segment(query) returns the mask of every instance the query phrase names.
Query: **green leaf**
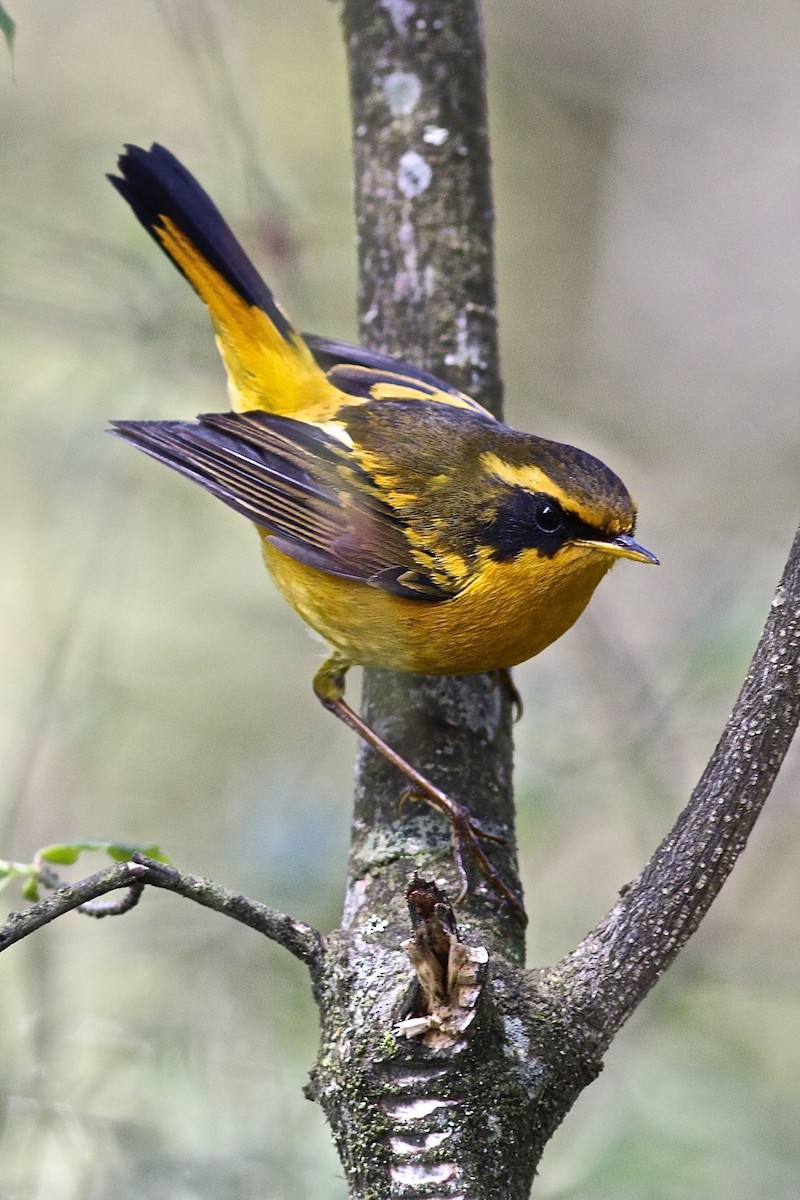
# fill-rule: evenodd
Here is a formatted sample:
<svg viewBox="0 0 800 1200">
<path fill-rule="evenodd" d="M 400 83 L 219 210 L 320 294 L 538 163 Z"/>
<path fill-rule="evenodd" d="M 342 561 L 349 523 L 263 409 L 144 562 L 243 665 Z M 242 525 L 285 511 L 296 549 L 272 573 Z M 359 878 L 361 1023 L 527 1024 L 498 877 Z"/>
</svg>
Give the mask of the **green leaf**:
<svg viewBox="0 0 800 1200">
<path fill-rule="evenodd" d="M 88 843 L 73 843 L 71 844 L 53 844 L 40 850 L 37 857 L 49 862 L 63 864 L 74 864 L 83 850 L 95 848 Z"/>
<path fill-rule="evenodd" d="M 14 20 L 10 17 L 0 2 L 0 32 L 4 36 L 9 52 L 13 52 L 14 39 L 16 26 Z"/>
<path fill-rule="evenodd" d="M 134 853 L 139 853 L 154 860 L 168 863 L 169 859 L 163 853 L 157 844 L 140 844 L 120 842 L 110 842 L 105 844 L 105 850 L 115 861 L 128 861 Z"/>
<path fill-rule="evenodd" d="M 115 861 L 127 861 L 136 852 L 159 861 L 169 862 L 156 844 L 143 844 L 95 839 L 85 839 L 76 842 L 53 844 L 43 848 L 37 854 L 38 859 L 63 865 L 72 865 L 77 861 L 81 854 L 86 852 L 105 853 Z"/>
<path fill-rule="evenodd" d="M 25 899 L 34 902 L 38 902 L 40 898 L 40 893 L 38 879 L 37 875 L 30 872 L 22 889 L 22 894 Z"/>
<path fill-rule="evenodd" d="M 0 859 L 0 892 L 16 879 L 23 879 L 22 893 L 25 899 L 35 902 L 39 900 L 42 886 L 52 888 L 58 884 L 51 870 L 45 867 L 43 863 L 73 865 L 84 852 L 104 853 L 117 862 L 127 861 L 137 852 L 147 857 L 168 863 L 168 859 L 156 844 L 144 844 L 95 839 L 84 839 L 76 842 L 52 844 L 39 850 L 32 863 L 26 863 Z"/>
</svg>

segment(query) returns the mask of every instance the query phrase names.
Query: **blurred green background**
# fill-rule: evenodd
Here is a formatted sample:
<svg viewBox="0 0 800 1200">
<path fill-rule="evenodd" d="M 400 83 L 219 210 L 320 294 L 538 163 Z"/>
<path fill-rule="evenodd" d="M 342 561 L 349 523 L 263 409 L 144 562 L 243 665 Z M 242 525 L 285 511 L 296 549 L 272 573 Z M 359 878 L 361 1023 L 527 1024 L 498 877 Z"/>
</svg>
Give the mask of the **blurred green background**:
<svg viewBox="0 0 800 1200">
<path fill-rule="evenodd" d="M 24 859 L 47 842 L 93 835 L 159 842 L 175 862 L 328 928 L 338 923 L 347 845 L 354 739 L 316 704 L 309 686 L 320 652 L 265 579 L 254 534 L 239 517 L 104 434 L 109 417 L 186 417 L 224 405 L 223 378 L 203 309 L 103 179 L 123 142 L 163 141 L 196 172 L 234 225 L 301 328 L 353 339 L 355 270 L 345 63 L 335 7 L 319 0 L 8 1 L 19 28 L 13 65 L 0 51 L 0 393 L 2 397 L 0 647 L 0 857 Z M 533 965 L 558 958 L 605 912 L 672 822 L 715 743 L 756 641 L 797 520 L 800 297 L 800 8 L 782 0 L 752 6 L 743 0 L 506 0 L 486 4 L 503 362 L 510 422 L 593 450 L 621 473 L 640 501 L 640 538 L 663 558 L 658 571 L 618 566 L 574 631 L 515 675 L 526 706 L 516 733 L 520 827 Z M 149 894 L 132 916 L 96 924 L 71 915 L 3 955 L 0 972 L 0 1197 L 342 1200 L 346 1190 L 319 1111 L 300 1095 L 316 1046 L 316 1019 L 301 966 L 251 933 L 169 895 Z M 800 1196 L 800 849 L 797 752 L 789 760 L 745 856 L 700 932 L 613 1046 L 604 1071 L 557 1134 L 542 1164 L 538 1196 L 601 1199 Z"/>
</svg>

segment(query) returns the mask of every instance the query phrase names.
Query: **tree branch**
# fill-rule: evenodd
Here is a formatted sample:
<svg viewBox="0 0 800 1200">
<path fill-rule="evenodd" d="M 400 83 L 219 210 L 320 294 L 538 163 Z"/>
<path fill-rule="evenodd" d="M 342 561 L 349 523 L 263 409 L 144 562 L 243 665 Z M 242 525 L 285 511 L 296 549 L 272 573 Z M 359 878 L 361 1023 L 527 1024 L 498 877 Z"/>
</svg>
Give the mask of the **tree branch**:
<svg viewBox="0 0 800 1200">
<path fill-rule="evenodd" d="M 606 917 L 569 956 L 554 968 L 551 977 L 570 981 L 576 1001 L 583 985 L 593 1013 L 600 1014 L 605 1045 L 636 1007 L 696 929 L 733 868 L 766 801 L 800 720 L 800 528 L 796 535 L 762 635 L 736 703 L 718 743 L 685 809 L 643 870 Z"/>
<path fill-rule="evenodd" d="M 109 892 L 123 888 L 141 888 L 147 873 L 147 866 L 129 861 L 115 864 L 73 884 L 62 885 L 25 911 L 10 913 L 4 925 L 0 926 L 0 952 L 63 915 L 93 901 Z"/>
<path fill-rule="evenodd" d="M 318 972 L 324 951 L 324 940 L 318 931 L 284 913 L 252 900 L 203 878 L 181 872 L 169 865 L 137 854 L 130 861 L 119 863 L 73 884 L 62 886 L 27 910 L 10 914 L 8 921 L 0 929 L 0 952 L 60 916 L 119 888 L 140 889 L 148 885 L 168 890 L 240 922 L 279 944 L 308 966 L 313 976 Z M 113 910 L 89 913 L 96 916 L 110 915 Z"/>
<path fill-rule="evenodd" d="M 319 966 L 324 951 L 324 939 L 316 929 L 280 911 L 250 899 L 201 877 L 182 873 L 165 863 L 133 856 L 148 865 L 147 884 L 172 891 L 203 906 L 236 920 L 277 943 L 307 965 L 314 975 Z"/>
</svg>

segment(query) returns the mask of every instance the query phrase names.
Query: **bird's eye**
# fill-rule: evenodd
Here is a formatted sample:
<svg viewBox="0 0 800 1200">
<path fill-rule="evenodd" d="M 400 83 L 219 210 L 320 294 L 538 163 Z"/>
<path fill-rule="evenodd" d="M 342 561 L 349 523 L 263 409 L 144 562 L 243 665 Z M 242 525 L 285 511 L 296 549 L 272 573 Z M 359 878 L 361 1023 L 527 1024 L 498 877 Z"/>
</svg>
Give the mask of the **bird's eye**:
<svg viewBox="0 0 800 1200">
<path fill-rule="evenodd" d="M 563 523 L 563 513 L 557 504 L 547 499 L 541 499 L 537 504 L 533 514 L 535 523 L 541 531 L 547 534 L 552 534 L 558 531 Z"/>
</svg>

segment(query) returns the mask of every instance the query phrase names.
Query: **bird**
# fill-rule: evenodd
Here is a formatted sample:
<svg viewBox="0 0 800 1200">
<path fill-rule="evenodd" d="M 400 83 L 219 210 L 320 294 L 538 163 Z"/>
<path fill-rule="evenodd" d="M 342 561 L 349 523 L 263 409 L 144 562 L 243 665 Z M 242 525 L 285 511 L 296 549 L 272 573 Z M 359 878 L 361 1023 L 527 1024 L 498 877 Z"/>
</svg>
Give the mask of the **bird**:
<svg viewBox="0 0 800 1200">
<path fill-rule="evenodd" d="M 345 676 L 352 665 L 441 676 L 507 671 L 541 652 L 574 625 L 609 568 L 621 559 L 657 565 L 656 555 L 635 540 L 636 506 L 621 479 L 597 457 L 575 447 L 510 428 L 469 396 L 411 363 L 342 342 L 297 331 L 203 187 L 171 152 L 156 142 L 148 149 L 128 144 L 109 178 L 140 222 L 206 304 L 224 366 L 230 410 L 186 420 L 112 420 L 110 431 L 205 489 L 256 525 L 265 565 L 285 599 L 331 649 L 314 676 L 313 689 L 320 702 L 401 771 L 410 786 L 448 819 L 461 899 L 468 889 L 467 855 L 510 907 L 522 911 L 519 899 L 492 863 L 482 843 L 503 838 L 485 832 L 467 810 L 392 748 L 345 700 Z"/>
</svg>

